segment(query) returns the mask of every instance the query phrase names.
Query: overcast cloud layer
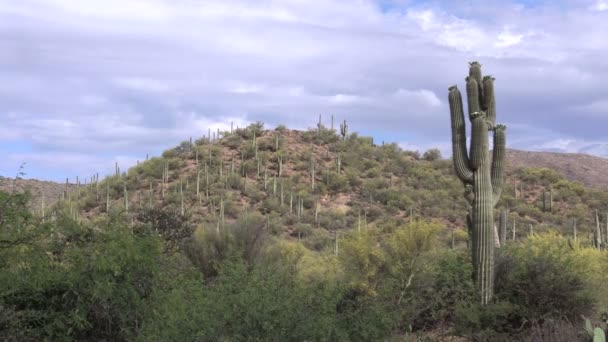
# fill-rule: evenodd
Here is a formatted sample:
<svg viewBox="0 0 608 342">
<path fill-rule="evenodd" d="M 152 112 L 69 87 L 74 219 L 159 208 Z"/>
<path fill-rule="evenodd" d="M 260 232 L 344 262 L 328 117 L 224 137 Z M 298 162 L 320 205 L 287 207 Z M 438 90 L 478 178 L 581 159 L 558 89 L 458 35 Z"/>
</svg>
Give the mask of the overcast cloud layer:
<svg viewBox="0 0 608 342">
<path fill-rule="evenodd" d="M 499 121 L 508 125 L 508 145 L 513 148 L 588 153 L 608 157 L 608 1 L 458 1 L 286 0 L 282 1 L 214 0 L 0 0 L 0 175 L 13 176 L 23 161 L 29 177 L 58 180 L 112 172 L 116 160 L 123 168 L 191 137 L 200 137 L 210 128 L 228 128 L 231 120 L 240 126 L 259 120 L 271 127 L 281 124 L 300 129 L 314 126 L 319 114 L 348 120 L 351 130 L 412 149 L 438 147 L 449 155 L 450 142 L 447 88 L 456 83 L 463 90 L 468 61 L 479 60 L 485 72 L 495 75 Z"/>
</svg>

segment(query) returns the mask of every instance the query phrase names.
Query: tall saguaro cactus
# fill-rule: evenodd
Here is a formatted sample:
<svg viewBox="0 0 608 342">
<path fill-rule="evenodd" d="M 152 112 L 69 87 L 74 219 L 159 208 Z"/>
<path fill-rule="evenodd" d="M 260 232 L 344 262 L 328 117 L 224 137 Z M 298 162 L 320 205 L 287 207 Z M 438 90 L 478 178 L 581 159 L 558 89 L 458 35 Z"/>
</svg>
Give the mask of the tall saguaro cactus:
<svg viewBox="0 0 608 342">
<path fill-rule="evenodd" d="M 474 277 L 480 296 L 481 304 L 487 304 L 492 300 L 494 285 L 494 246 L 495 238 L 493 210 L 501 195 L 504 176 L 504 164 L 506 137 L 505 132 L 506 126 L 495 124 L 496 114 L 496 106 L 493 83 L 494 79 L 490 76 L 485 76 L 482 81 L 481 66 L 478 62 L 470 63 L 469 75 L 466 79 L 467 83 L 467 94 L 469 118 L 471 122 L 471 130 L 470 149 L 467 154 L 465 121 L 461 94 L 456 85 L 449 88 L 449 99 L 451 119 L 453 154 L 454 167 L 457 175 L 466 187 L 465 196 L 469 201 L 471 208 L 467 220 L 471 237 L 472 256 Z M 489 146 L 489 132 L 493 132 L 494 142 L 493 155 L 490 159 Z"/>
</svg>

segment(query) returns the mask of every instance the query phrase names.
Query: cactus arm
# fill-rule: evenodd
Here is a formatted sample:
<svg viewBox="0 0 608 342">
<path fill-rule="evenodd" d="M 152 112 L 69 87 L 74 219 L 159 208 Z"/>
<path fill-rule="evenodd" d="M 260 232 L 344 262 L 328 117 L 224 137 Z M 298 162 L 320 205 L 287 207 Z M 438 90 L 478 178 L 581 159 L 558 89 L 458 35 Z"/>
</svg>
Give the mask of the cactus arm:
<svg viewBox="0 0 608 342">
<path fill-rule="evenodd" d="M 496 106 L 494 92 L 494 78 L 490 76 L 485 76 L 483 80 L 483 99 L 484 101 L 483 106 L 483 110 L 486 112 L 488 124 L 490 125 L 490 129 L 494 128 L 496 120 Z"/>
<path fill-rule="evenodd" d="M 480 98 L 480 88 L 478 82 L 473 78 L 467 76 L 466 81 L 467 100 L 469 115 L 470 115 L 476 112 L 481 112 L 482 110 Z"/>
<path fill-rule="evenodd" d="M 477 170 L 480 166 L 485 153 L 487 153 L 489 147 L 488 128 L 485 118 L 485 113 L 481 112 L 474 112 L 470 114 L 472 134 L 471 132 L 470 155 L 470 161 L 469 163 L 470 167 L 473 171 Z"/>
<path fill-rule="evenodd" d="M 503 189 L 504 177 L 504 163 L 506 151 L 506 136 L 505 132 L 506 128 L 504 125 L 496 125 L 494 132 L 494 142 L 493 155 L 491 169 L 491 178 L 493 193 L 493 205 L 495 206 L 499 200 Z"/>
<path fill-rule="evenodd" d="M 475 80 L 477 84 L 478 94 L 478 102 L 482 107 L 484 102 L 482 98 L 486 95 L 482 91 L 482 75 L 481 66 L 482 66 L 479 62 L 475 61 L 469 63 L 469 78 Z"/>
<path fill-rule="evenodd" d="M 464 118 L 464 114 L 461 95 L 456 86 L 449 87 L 449 101 L 451 118 L 453 157 L 454 166 L 457 176 L 466 184 L 472 184 L 473 173 L 469 166 L 469 161 L 467 153 L 466 140 L 466 130 Z"/>
</svg>

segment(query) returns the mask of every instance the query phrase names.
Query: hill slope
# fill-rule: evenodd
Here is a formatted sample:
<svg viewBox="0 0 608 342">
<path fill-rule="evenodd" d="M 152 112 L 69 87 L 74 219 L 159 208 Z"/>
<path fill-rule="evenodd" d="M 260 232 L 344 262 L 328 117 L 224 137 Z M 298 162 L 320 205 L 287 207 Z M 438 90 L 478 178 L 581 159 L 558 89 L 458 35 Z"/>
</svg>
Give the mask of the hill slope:
<svg viewBox="0 0 608 342">
<path fill-rule="evenodd" d="M 570 180 L 574 181 L 578 181 L 590 187 L 604 190 L 608 190 L 608 159 L 584 154 L 522 151 L 522 150 L 509 149 L 506 154 L 508 169 L 513 170 L 521 168 L 550 168 L 565 176 Z"/>
<path fill-rule="evenodd" d="M 235 222 L 245 213 L 255 213 L 264 217 L 267 228 L 274 234 L 285 238 L 300 239 L 310 248 L 318 250 L 330 247 L 332 240 L 339 231 L 372 227 L 390 231 L 412 220 L 421 219 L 433 221 L 445 227 L 444 241 L 450 241 L 451 231 L 455 234 L 457 243 L 466 241 L 464 219 L 467 209 L 462 185 L 454 175 L 451 161 L 421 157 L 418 152 L 401 150 L 396 144 L 374 145 L 372 138 L 362 137 L 355 133 L 343 137 L 324 127 L 320 130 L 296 131 L 280 127 L 274 130 L 267 130 L 260 123 L 232 132 L 223 132 L 221 139 L 202 138 L 195 141 L 185 141 L 176 148 L 165 151 L 161 157 L 151 158 L 126 172 L 80 188 L 79 193 L 73 187 L 70 202 L 62 201 L 57 209 L 81 219 L 91 219 L 109 212 L 126 212 L 135 219 L 139 208 L 169 208 L 189 215 L 199 227 L 217 228 Z M 531 226 L 536 231 L 555 229 L 568 233 L 573 218 L 577 219 L 580 232 L 593 226 L 594 210 L 604 211 L 608 202 L 608 193 L 572 182 L 555 170 L 544 158 L 520 156 L 526 152 L 510 150 L 508 158 L 511 164 L 498 210 L 509 209 L 509 231 L 515 223 L 517 237 L 526 237 Z M 543 192 L 553 191 L 553 207 L 542 204 Z M 520 169 L 528 162 L 533 166 L 551 167 Z M 578 169 L 574 168 L 571 179 L 579 179 Z"/>
<path fill-rule="evenodd" d="M 33 211 L 38 212 L 41 210 L 43 202 L 45 207 L 49 207 L 55 204 L 57 201 L 61 199 L 66 189 L 66 184 L 49 181 L 44 181 L 33 179 L 22 179 L 6 178 L 0 176 L 0 190 L 8 192 L 28 190 L 32 197 L 30 204 Z M 67 188 L 73 188 L 74 184 L 68 184 Z"/>
</svg>

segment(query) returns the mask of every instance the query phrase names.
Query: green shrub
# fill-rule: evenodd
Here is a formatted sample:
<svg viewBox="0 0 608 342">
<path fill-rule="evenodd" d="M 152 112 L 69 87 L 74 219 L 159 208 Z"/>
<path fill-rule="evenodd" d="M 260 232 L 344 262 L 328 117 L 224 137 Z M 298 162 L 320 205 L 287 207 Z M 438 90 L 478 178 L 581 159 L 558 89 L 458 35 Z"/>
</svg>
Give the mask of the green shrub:
<svg viewBox="0 0 608 342">
<path fill-rule="evenodd" d="M 160 255 L 160 241 L 154 236 L 134 236 L 121 218 L 111 217 L 107 220 L 87 226 L 82 226 L 68 219 L 60 218 L 55 222 L 40 226 L 18 226 L 21 232 L 27 231 L 30 239 L 21 239 L 15 245 L 0 249 L 0 305 L 11 324 L 0 329 L 0 337 L 4 340 L 91 340 L 126 340 L 134 337 L 146 311 L 146 300 L 150 295 L 155 284 L 158 272 L 158 262 Z M 13 219 L 12 224 L 19 223 Z"/>
<path fill-rule="evenodd" d="M 537 323 L 541 324 L 548 319 L 558 319 L 565 318 L 572 322 L 576 321 L 582 315 L 589 315 L 594 307 L 591 294 L 585 283 L 588 267 L 568 246 L 565 238 L 560 237 L 554 234 L 539 234 L 526 240 L 521 245 L 512 245 L 505 249 L 501 249 L 498 255 L 496 271 L 496 295 L 500 300 L 512 302 L 518 310 L 514 313 L 515 319 L 511 328 L 516 329 L 526 324 Z"/>
</svg>

